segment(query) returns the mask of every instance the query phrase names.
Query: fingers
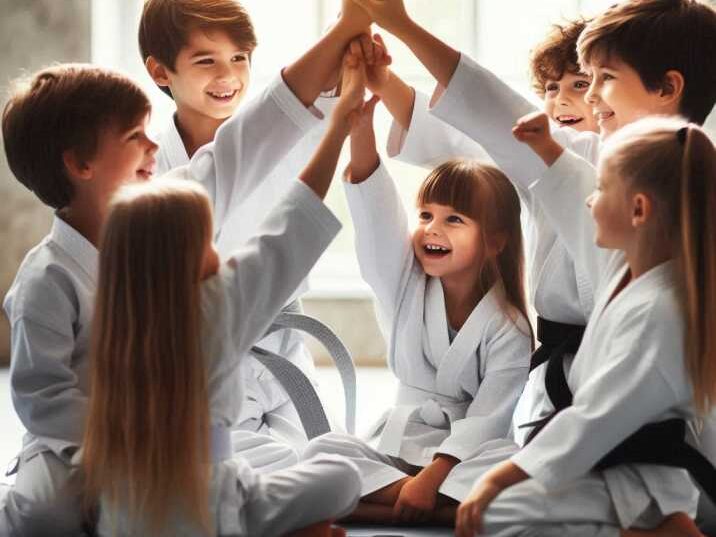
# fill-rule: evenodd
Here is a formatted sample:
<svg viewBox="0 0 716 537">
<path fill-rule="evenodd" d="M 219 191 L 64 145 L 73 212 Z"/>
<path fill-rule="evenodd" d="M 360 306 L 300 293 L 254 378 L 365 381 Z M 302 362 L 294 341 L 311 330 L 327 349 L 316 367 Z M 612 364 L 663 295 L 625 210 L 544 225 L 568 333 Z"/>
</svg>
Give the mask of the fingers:
<svg viewBox="0 0 716 537">
<path fill-rule="evenodd" d="M 456 528 L 455 533 L 457 537 L 473 537 L 482 530 L 481 517 L 481 510 L 477 502 L 469 502 L 461 504 L 457 511 L 456 522 Z"/>
<path fill-rule="evenodd" d="M 367 65 L 373 65 L 375 59 L 375 55 L 373 40 L 369 34 L 361 34 L 357 39 L 359 42 L 363 53 L 363 57 Z"/>
<path fill-rule="evenodd" d="M 367 114 L 368 113 L 372 114 L 377 104 L 380 100 L 380 98 L 378 95 L 374 95 L 365 103 L 364 110 Z"/>
</svg>

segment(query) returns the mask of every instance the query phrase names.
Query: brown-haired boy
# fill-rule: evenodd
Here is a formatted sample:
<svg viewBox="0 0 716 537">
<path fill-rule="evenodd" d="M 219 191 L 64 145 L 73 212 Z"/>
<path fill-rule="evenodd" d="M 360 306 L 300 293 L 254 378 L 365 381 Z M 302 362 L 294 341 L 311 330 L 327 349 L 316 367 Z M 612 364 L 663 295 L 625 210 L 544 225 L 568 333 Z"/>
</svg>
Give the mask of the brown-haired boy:
<svg viewBox="0 0 716 537">
<path fill-rule="evenodd" d="M 11 389 L 16 408 L 28 430 L 18 468 L 18 487 L 7 496 L 1 511 L 0 528 L 8 527 L 7 533 L 23 535 L 74 535 L 80 532 L 81 518 L 77 492 L 68 488 L 82 434 L 88 382 L 87 340 L 91 323 L 97 264 L 97 242 L 110 196 L 122 182 L 148 179 L 154 171 L 157 146 L 144 133 L 150 107 L 144 94 L 132 82 L 110 72 L 90 67 L 61 66 L 36 75 L 29 89 L 14 92 L 3 114 L 3 136 L 8 161 L 15 176 L 58 212 L 51 235 L 26 257 L 3 304 L 12 328 Z M 282 76 L 218 130 L 214 141 L 197 151 L 188 165 L 173 171 L 172 175 L 201 182 L 210 194 L 216 226 L 220 231 L 237 199 L 243 200 L 318 120 L 305 106 L 314 100 L 341 62 L 346 44 L 359 31 L 342 18 L 328 35 L 284 71 Z"/>
<path fill-rule="evenodd" d="M 88 362 L 87 357 L 97 271 L 97 244 L 106 206 L 113 192 L 125 182 L 147 180 L 154 173 L 156 145 L 144 133 L 151 105 L 139 86 L 118 73 L 80 64 L 58 66 L 43 70 L 15 90 L 2 113 L 2 128 L 5 152 L 13 174 L 44 203 L 56 210 L 51 233 L 27 255 L 3 304 L 11 325 L 11 394 L 16 411 L 27 430 L 15 470 L 17 474 L 15 486 L 4 499 L 0 513 L 1 535 L 78 535 L 82 527 L 78 493 L 73 484 L 77 454 L 82 437 L 88 393 Z"/>
<path fill-rule="evenodd" d="M 590 471 L 605 454 L 595 447 L 603 430 L 596 426 L 590 408 L 572 406 L 557 416 L 571 434 L 558 436 L 559 428 L 546 426 L 534 442 L 520 450 L 516 444 L 511 458 L 487 473 L 459 512 L 458 535 L 466 535 L 486 514 L 484 529 L 495 533 L 504 528 L 539 523 L 545 533 L 571 531 L 586 535 L 609 534 L 639 534 L 618 528 L 655 528 L 668 515 L 677 511 L 694 513 L 697 494 L 681 470 L 641 464 L 615 466 L 602 474 Z M 594 78 L 586 98 L 597 114 L 604 137 L 620 127 L 644 115 L 684 113 L 693 122 L 701 123 L 714 105 L 716 64 L 707 60 L 716 52 L 716 13 L 709 5 L 691 0 L 644 0 L 619 3 L 587 25 L 580 47 L 580 57 L 590 59 L 583 67 Z M 380 24 L 403 40 L 437 79 L 440 87 L 433 100 L 433 113 L 481 144 L 520 188 L 529 189 L 539 203 L 539 185 L 550 185 L 549 175 L 559 174 L 564 179 L 558 188 L 563 189 L 561 210 L 586 211 L 581 193 L 595 184 L 593 168 L 589 179 L 583 173 L 588 161 L 595 161 L 600 148 L 599 139 L 562 128 L 551 133 L 556 141 L 576 152 L 557 150 L 542 158 L 512 138 L 512 126 L 523 116 L 534 111 L 534 107 L 485 69 L 417 26 L 409 17 L 401 1 L 356 0 Z M 620 441 L 633 432 L 623 426 L 637 409 L 624 406 L 612 409 L 609 422 L 622 434 Z M 586 276 L 585 285 L 589 290 L 599 285 L 598 276 L 588 256 L 574 255 L 576 269 Z M 537 403 L 532 408 L 546 416 L 554 409 Z M 591 56 L 583 43 L 602 43 Z M 591 237 L 584 237 L 584 248 L 591 248 Z M 607 389 L 601 396 L 606 403 L 611 396 Z M 493 453 L 485 452 L 485 464 Z M 688 527 L 683 534 L 695 534 Z"/>
<path fill-rule="evenodd" d="M 158 168 L 159 172 L 185 165 L 198 148 L 212 141 L 219 127 L 239 109 L 250 82 L 251 57 L 257 42 L 250 16 L 242 5 L 235 0 L 146 0 L 139 28 L 140 50 L 148 72 L 163 91 L 175 100 L 176 112 L 159 137 Z M 289 398 L 276 379 L 255 360 L 246 360 L 244 372 L 246 398 L 239 424 L 233 432 L 234 450 L 239 452 L 259 471 L 271 471 L 293 465 L 298 459 L 297 452 L 307 441 L 297 414 Z M 245 198 L 234 197 L 230 202 L 230 223 L 217 230 L 217 245 L 221 254 L 226 255 L 253 236 L 266 211 L 273 206 L 313 153 L 321 137 L 321 129 L 314 129 L 283 158 L 268 153 L 257 157 L 268 165 L 260 184 L 253 193 Z M 338 63 L 329 59 L 327 52 L 345 48 L 348 42 L 346 36 L 352 36 L 368 27 L 369 21 L 360 8 L 346 0 L 344 8 L 345 14 L 321 40 L 312 64 L 305 64 L 300 75 L 290 67 L 271 84 L 275 89 L 290 85 L 303 105 L 303 110 L 295 110 L 294 114 L 307 115 L 306 132 L 318 122 L 308 111 L 320 118 L 324 114 L 313 106 L 321 89 L 335 82 Z M 283 329 L 261 340 L 259 346 L 284 356 L 300 366 L 310 378 L 315 374 L 312 360 L 299 333 Z M 241 127 L 236 139 L 270 136 L 280 126 L 267 117 L 262 125 L 254 130 Z M 300 310 L 299 296 L 308 289 L 304 281 L 286 308 L 291 311 Z M 322 99 L 321 107 L 325 112 L 330 106 L 328 100 Z M 235 118 L 230 121 L 239 127 L 240 123 Z"/>
</svg>

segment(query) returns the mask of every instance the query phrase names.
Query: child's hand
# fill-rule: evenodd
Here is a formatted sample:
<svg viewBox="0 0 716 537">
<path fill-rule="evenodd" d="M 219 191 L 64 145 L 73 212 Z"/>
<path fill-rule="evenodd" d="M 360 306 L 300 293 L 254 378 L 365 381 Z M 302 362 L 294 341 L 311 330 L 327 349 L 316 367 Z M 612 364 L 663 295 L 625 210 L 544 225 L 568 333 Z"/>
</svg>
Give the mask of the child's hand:
<svg viewBox="0 0 716 537">
<path fill-rule="evenodd" d="M 422 479 L 420 473 L 407 481 L 403 486 L 394 507 L 393 514 L 394 520 L 405 523 L 419 523 L 428 520 L 432 514 L 436 506 L 438 493 L 432 480 Z"/>
<path fill-rule="evenodd" d="M 366 65 L 366 86 L 374 94 L 380 95 L 390 78 L 390 72 L 389 67 L 392 63 L 392 58 L 389 54 L 382 38 L 379 34 L 375 34 L 372 39 L 369 34 L 364 34 L 351 41 L 350 49 L 353 54 L 362 56 Z"/>
<path fill-rule="evenodd" d="M 394 33 L 405 24 L 410 22 L 411 20 L 406 10 L 403 0 L 352 0 L 364 9 L 374 22 L 389 32 Z"/>
<path fill-rule="evenodd" d="M 342 0 L 342 8 L 339 23 L 349 30 L 354 36 L 364 32 L 369 31 L 371 25 L 373 21 L 365 10 L 352 0 Z"/>
<path fill-rule="evenodd" d="M 461 503 L 457 511 L 456 519 L 455 534 L 458 537 L 473 537 L 477 534 L 482 532 L 482 521 L 483 513 L 492 501 L 503 489 L 489 480 L 483 479 L 473 490 L 466 500 Z"/>
<path fill-rule="evenodd" d="M 342 74 L 341 95 L 333 113 L 333 122 L 338 121 L 348 129 L 356 120 L 354 116 L 362 111 L 364 105 L 366 76 L 365 64 L 359 56 L 348 52 L 344 57 Z"/>
<path fill-rule="evenodd" d="M 564 149 L 557 143 L 551 135 L 548 116 L 542 112 L 534 112 L 519 119 L 512 130 L 515 137 L 518 141 L 525 143 L 550 167 L 561 155 Z"/>
</svg>

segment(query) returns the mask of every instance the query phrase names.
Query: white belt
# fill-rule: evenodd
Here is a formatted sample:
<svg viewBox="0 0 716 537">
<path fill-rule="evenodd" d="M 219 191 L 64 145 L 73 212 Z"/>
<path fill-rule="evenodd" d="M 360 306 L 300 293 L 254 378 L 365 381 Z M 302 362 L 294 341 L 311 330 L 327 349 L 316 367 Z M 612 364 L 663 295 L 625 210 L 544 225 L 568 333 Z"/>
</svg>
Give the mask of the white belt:
<svg viewBox="0 0 716 537">
<path fill-rule="evenodd" d="M 377 448 L 379 452 L 396 457 L 400 456 L 401 447 L 407 426 L 413 416 L 418 416 L 429 426 L 449 429 L 450 424 L 454 421 L 465 417 L 470 401 L 459 400 L 435 393 L 401 384 L 398 391 L 397 404 L 388 417 L 383 429 Z"/>
</svg>

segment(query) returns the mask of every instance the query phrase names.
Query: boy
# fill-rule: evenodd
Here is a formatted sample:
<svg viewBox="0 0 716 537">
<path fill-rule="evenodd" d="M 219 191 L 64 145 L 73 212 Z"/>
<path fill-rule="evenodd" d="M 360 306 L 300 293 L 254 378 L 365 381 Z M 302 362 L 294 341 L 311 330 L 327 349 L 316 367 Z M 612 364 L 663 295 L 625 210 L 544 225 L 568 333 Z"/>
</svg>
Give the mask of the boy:
<svg viewBox="0 0 716 537">
<path fill-rule="evenodd" d="M 15 176 L 36 193 L 43 202 L 58 210 L 52 234 L 27 256 L 4 303 L 12 332 L 11 388 L 15 407 L 28 431 L 18 467 L 17 488 L 5 498 L 0 527 L 12 535 L 72 535 L 80 532 L 81 518 L 77 493 L 69 487 L 81 438 L 87 395 L 87 343 L 92 315 L 97 257 L 97 241 L 109 198 L 118 186 L 128 181 L 149 179 L 154 172 L 156 145 L 147 138 L 144 130 L 150 108 L 146 98 L 133 83 L 108 71 L 84 66 L 62 66 L 38 73 L 29 88 L 14 93 L 4 111 L 2 125 L 7 159 Z M 174 176 L 201 181 L 211 195 L 217 228 L 221 228 L 235 200 L 245 198 L 272 169 L 274 160 L 282 158 L 317 120 L 304 103 L 313 101 L 332 72 L 339 66 L 346 45 L 357 31 L 343 18 L 321 42 L 284 70 L 283 76 L 218 130 L 214 142 L 197 151 L 189 165 L 172 172 Z"/>
<path fill-rule="evenodd" d="M 200 0 L 148 0 L 145 4 L 139 28 L 139 40 L 142 57 L 148 71 L 156 83 L 176 104 L 176 112 L 159 138 L 158 166 L 159 172 L 185 165 L 197 149 L 213 139 L 216 131 L 239 107 L 248 89 L 252 55 L 257 42 L 250 16 L 239 2 L 232 0 L 218 0 L 209 4 Z M 234 447 L 259 471 L 269 471 L 290 466 L 297 461 L 296 449 L 302 447 L 306 438 L 292 403 L 276 379 L 255 359 L 245 362 L 246 397 L 240 422 L 233 433 Z M 268 156 L 278 164 L 249 198 L 235 200 L 231 208 L 231 222 L 216 232 L 220 254 L 227 255 L 253 235 L 266 210 L 272 206 L 312 154 L 320 138 L 320 129 L 314 129 L 283 159 Z M 261 340 L 258 345 L 286 357 L 301 367 L 309 377 L 315 376 L 313 361 L 304 346 L 300 333 L 284 329 Z M 369 20 L 358 6 L 347 4 L 354 27 L 360 30 L 361 20 L 367 28 Z M 300 311 L 298 296 L 308 289 L 305 281 L 286 307 L 286 311 Z M 321 106 L 325 112 L 330 104 L 324 101 Z M 311 108 L 320 118 L 323 111 Z M 303 103 L 312 106 L 313 101 Z"/>
<path fill-rule="evenodd" d="M 716 65 L 703 59 L 716 52 L 716 14 L 710 6 L 689 0 L 645 0 L 619 4 L 601 15 L 588 25 L 579 42 L 583 67 L 592 75 L 592 84 L 585 98 L 593 108 L 604 138 L 639 117 L 651 114 L 683 114 L 693 122 L 702 123 L 716 102 Z M 416 54 L 437 79 L 440 87 L 433 99 L 433 113 L 470 136 L 484 147 L 516 184 L 525 189 L 547 172 L 547 165 L 527 147 L 514 140 L 511 135 L 511 125 L 524 115 L 534 111 L 533 107 L 492 74 L 433 37 L 412 22 L 400 1 L 382 3 L 371 0 L 356 0 L 382 25 L 400 37 Z M 599 139 L 595 136 L 578 135 L 568 128 L 553 131 L 554 140 L 594 163 L 599 150 Z M 630 527 L 641 514 L 638 507 L 627 501 L 615 501 L 621 527 Z M 551 160 L 560 174 L 570 169 L 568 160 L 577 157 L 566 150 L 561 156 L 552 148 Z M 660 498 L 653 498 L 655 507 L 668 514 L 668 505 L 660 505 Z M 583 275 L 594 274 L 591 266 L 576 267 Z M 593 289 L 595 282 L 588 278 L 584 283 Z"/>
</svg>

